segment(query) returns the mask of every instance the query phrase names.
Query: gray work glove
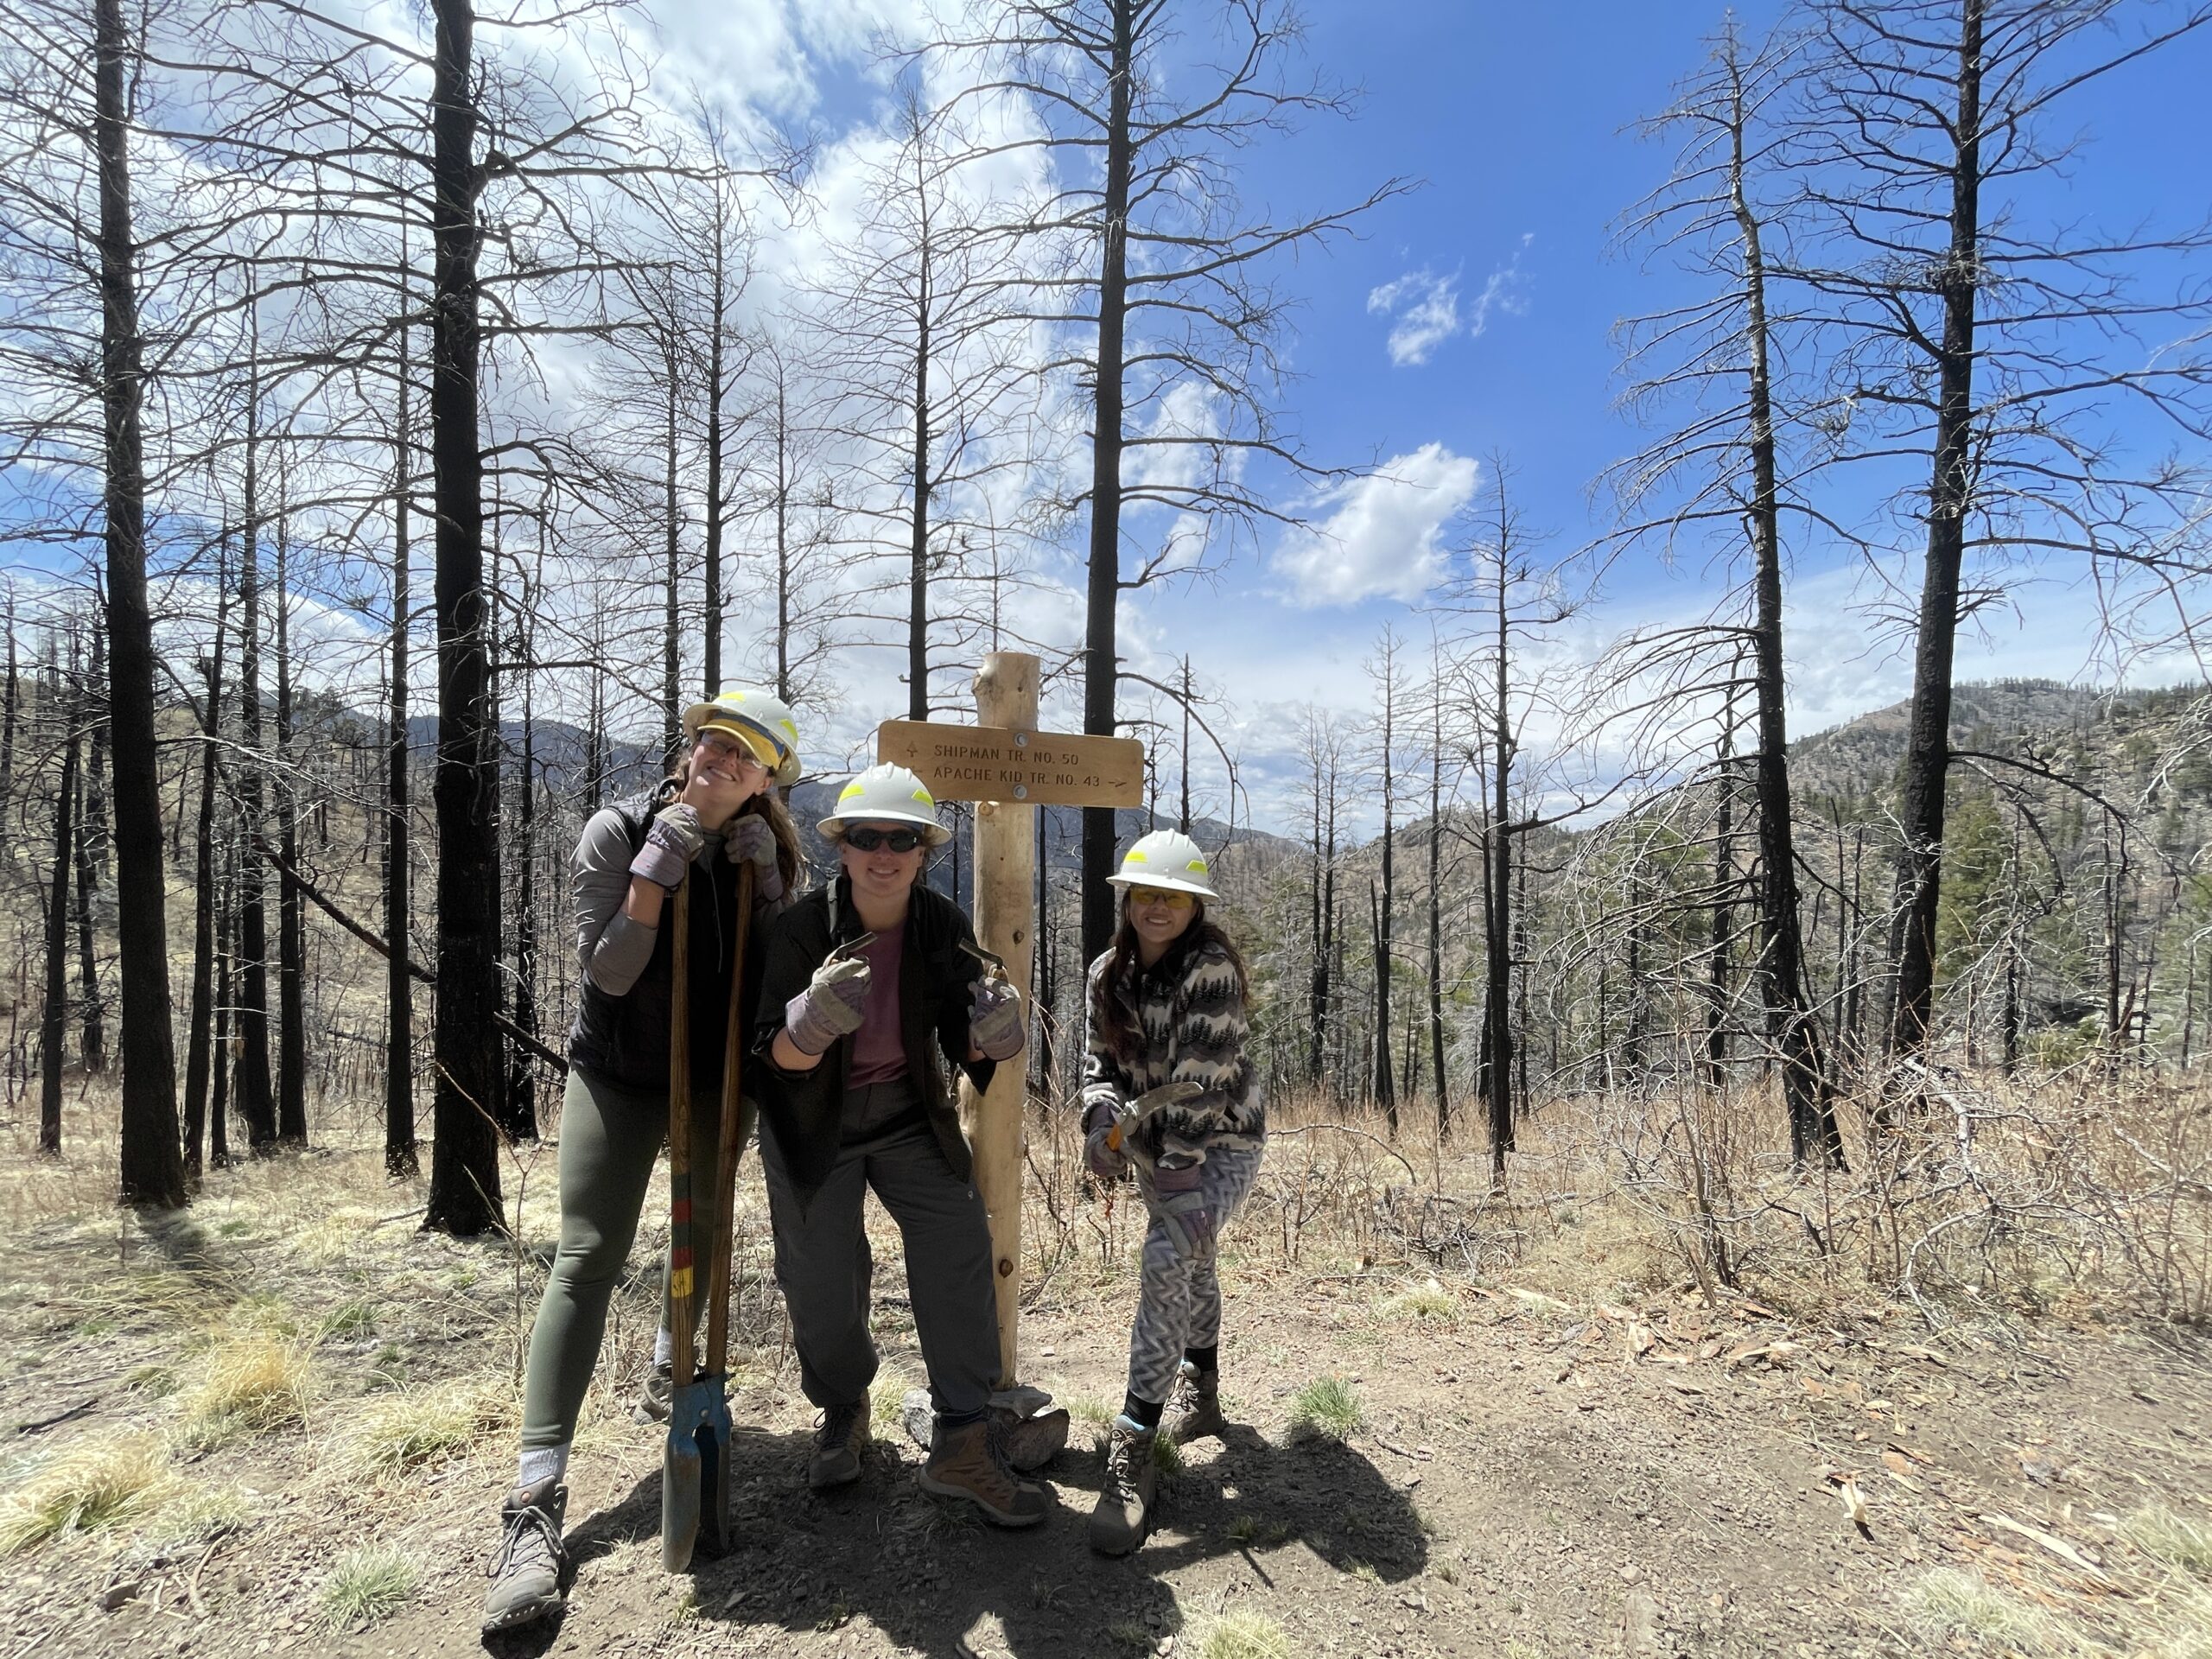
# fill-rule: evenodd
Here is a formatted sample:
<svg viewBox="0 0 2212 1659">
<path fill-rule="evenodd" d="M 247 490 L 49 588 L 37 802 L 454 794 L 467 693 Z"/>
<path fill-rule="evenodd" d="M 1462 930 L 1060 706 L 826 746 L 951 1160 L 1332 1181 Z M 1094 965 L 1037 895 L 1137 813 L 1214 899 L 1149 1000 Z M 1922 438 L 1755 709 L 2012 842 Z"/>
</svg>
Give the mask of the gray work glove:
<svg viewBox="0 0 2212 1659">
<path fill-rule="evenodd" d="M 823 1053 L 839 1038 L 857 1031 L 862 1024 L 870 982 L 870 965 L 863 957 L 827 960 L 815 973 L 807 988 L 790 1000 L 786 1006 L 786 1032 L 794 1046 L 810 1057 Z"/>
<path fill-rule="evenodd" d="M 993 1062 L 1005 1061 L 1020 1053 L 1027 1043 L 1026 1020 L 1020 995 L 1011 984 L 986 974 L 976 980 L 971 996 L 970 1038 L 975 1047 Z"/>
<path fill-rule="evenodd" d="M 733 865 L 753 864 L 756 870 L 755 893 L 758 902 L 772 903 L 784 895 L 784 884 L 778 857 L 779 847 L 772 828 L 765 817 L 749 811 L 733 820 L 724 839 L 724 854 Z"/>
<path fill-rule="evenodd" d="M 1091 1174 L 1101 1182 L 1111 1182 L 1118 1179 L 1128 1166 L 1129 1160 L 1123 1150 L 1109 1143 L 1116 1127 L 1116 1115 L 1111 1108 L 1102 1104 L 1093 1109 L 1085 1136 L 1084 1151 L 1086 1164 Z"/>
<path fill-rule="evenodd" d="M 654 818 L 644 842 L 628 867 L 631 874 L 653 882 L 671 893 L 679 887 L 690 863 L 704 844 L 705 835 L 693 806 L 677 801 L 661 810 Z"/>
<path fill-rule="evenodd" d="M 1202 1188 L 1201 1165 L 1192 1164 L 1179 1167 L 1156 1166 L 1153 1178 L 1157 1211 L 1179 1257 L 1187 1260 L 1203 1260 L 1212 1255 L 1216 1243 L 1215 1217 Z"/>
</svg>

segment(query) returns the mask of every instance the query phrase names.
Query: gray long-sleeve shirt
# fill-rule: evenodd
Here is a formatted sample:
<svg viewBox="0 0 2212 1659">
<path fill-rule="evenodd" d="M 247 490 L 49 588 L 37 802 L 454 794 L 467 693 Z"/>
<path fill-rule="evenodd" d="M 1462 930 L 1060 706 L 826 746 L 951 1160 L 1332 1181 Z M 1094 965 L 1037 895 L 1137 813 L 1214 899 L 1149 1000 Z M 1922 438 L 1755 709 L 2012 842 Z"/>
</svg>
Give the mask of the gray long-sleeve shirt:
<svg viewBox="0 0 2212 1659">
<path fill-rule="evenodd" d="M 650 961 L 658 938 L 658 928 L 630 918 L 623 911 L 632 879 L 629 868 L 633 857 L 626 823 L 621 813 L 611 808 L 600 810 L 587 823 L 572 860 L 572 884 L 577 918 L 577 944 L 581 969 L 605 994 L 618 996 L 627 995 Z M 722 831 L 709 831 L 693 862 L 704 868 L 722 855 Z"/>
<path fill-rule="evenodd" d="M 631 990 L 652 958 L 659 930 L 628 918 L 623 911 L 632 879 L 629 869 L 633 856 L 626 822 L 620 811 L 608 807 L 597 813 L 587 823 L 572 859 L 572 884 L 577 918 L 577 947 L 581 969 L 604 994 L 620 997 Z M 709 830 L 693 864 L 707 868 L 723 855 L 724 831 Z M 789 906 L 789 894 L 772 900 L 756 899 L 753 916 L 756 925 Z"/>
</svg>

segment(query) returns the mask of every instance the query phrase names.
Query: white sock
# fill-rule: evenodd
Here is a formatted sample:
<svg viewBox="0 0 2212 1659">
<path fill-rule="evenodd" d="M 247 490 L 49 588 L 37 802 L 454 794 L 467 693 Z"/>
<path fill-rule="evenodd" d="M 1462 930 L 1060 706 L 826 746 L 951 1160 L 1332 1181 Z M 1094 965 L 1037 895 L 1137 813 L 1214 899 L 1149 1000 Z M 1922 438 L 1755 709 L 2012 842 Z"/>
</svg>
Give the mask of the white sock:
<svg viewBox="0 0 2212 1659">
<path fill-rule="evenodd" d="M 673 1346 L 672 1333 L 664 1325 L 656 1332 L 653 1351 L 653 1363 L 657 1366 L 672 1365 Z"/>
<path fill-rule="evenodd" d="M 527 1487 L 550 1478 L 557 1478 L 564 1473 L 569 1459 L 570 1445 L 564 1443 L 555 1446 L 524 1449 L 520 1454 L 518 1484 L 518 1487 Z"/>
</svg>

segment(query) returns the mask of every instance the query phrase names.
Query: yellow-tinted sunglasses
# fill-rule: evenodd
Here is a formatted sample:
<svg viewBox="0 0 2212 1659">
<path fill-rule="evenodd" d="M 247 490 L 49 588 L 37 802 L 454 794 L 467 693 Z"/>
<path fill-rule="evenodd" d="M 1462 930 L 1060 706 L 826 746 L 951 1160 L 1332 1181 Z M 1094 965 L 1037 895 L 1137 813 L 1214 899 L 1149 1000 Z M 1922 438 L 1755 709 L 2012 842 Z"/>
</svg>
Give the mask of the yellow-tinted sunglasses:
<svg viewBox="0 0 2212 1659">
<path fill-rule="evenodd" d="M 1147 906 L 1160 905 L 1175 909 L 1188 909 L 1197 902 L 1195 895 L 1183 891 L 1133 885 L 1129 890 L 1130 901 L 1135 904 Z"/>
</svg>

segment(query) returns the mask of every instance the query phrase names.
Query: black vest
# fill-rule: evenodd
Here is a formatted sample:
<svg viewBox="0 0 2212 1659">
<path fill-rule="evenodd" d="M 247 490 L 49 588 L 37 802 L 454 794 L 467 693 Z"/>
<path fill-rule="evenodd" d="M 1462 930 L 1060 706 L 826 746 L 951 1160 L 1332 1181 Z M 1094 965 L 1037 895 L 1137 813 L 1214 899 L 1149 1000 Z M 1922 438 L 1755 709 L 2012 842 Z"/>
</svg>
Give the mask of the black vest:
<svg viewBox="0 0 2212 1659">
<path fill-rule="evenodd" d="M 666 1090 L 669 1077 L 674 895 L 666 901 L 652 957 L 628 994 L 609 995 L 586 976 L 567 1052 L 570 1062 L 619 1084 L 643 1090 Z M 737 917 L 737 868 L 728 859 L 718 855 L 693 864 L 690 874 L 689 990 L 691 1078 L 695 1094 L 718 1093 L 723 1075 Z M 660 801 L 655 791 L 616 803 L 634 851 L 641 847 Z M 753 929 L 748 940 L 748 985 L 757 995 L 763 930 Z M 752 1009 L 742 1010 L 742 1024 L 750 1025 Z"/>
</svg>

